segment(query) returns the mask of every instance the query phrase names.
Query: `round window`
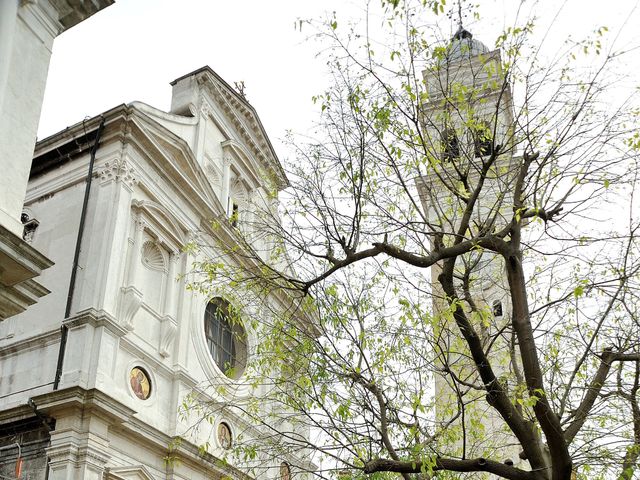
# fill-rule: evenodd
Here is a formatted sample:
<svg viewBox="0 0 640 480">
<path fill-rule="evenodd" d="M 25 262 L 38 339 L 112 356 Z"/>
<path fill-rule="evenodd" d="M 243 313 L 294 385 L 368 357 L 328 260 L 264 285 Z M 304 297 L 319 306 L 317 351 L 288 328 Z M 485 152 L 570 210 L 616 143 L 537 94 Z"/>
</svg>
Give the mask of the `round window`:
<svg viewBox="0 0 640 480">
<path fill-rule="evenodd" d="M 226 300 L 218 297 L 211 300 L 208 304 L 205 311 L 205 334 L 208 348 L 215 363 L 229 378 L 237 379 L 241 376 L 245 368 L 247 351 L 246 342 L 246 334 L 237 314 Z"/>
<path fill-rule="evenodd" d="M 232 435 L 231 430 L 228 424 L 222 421 L 218 426 L 217 433 L 218 442 L 220 446 L 224 449 L 230 449 L 232 445 Z"/>
<path fill-rule="evenodd" d="M 142 400 L 148 399 L 151 393 L 151 383 L 149 379 L 149 376 L 145 370 L 140 367 L 134 367 L 130 372 L 129 378 L 130 386 L 133 392 L 136 397 Z"/>
</svg>

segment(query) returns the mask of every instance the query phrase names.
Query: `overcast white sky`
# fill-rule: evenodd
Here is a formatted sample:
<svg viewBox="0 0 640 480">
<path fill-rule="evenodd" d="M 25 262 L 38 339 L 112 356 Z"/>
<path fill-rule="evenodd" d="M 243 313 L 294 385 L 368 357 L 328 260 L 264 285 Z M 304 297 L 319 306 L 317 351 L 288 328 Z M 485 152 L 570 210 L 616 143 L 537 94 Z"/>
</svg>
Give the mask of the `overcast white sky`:
<svg viewBox="0 0 640 480">
<path fill-rule="evenodd" d="M 310 30 L 303 27 L 302 33 L 294 28 L 296 18 L 320 17 L 327 8 L 338 7 L 347 2 L 333 1 L 280 0 L 269 1 L 255 0 L 221 1 L 217 0 L 117 0 L 114 4 L 60 36 L 55 40 L 38 137 L 43 138 L 81 120 L 86 116 L 93 116 L 121 103 L 139 100 L 162 109 L 169 109 L 171 93 L 170 81 L 207 64 L 231 84 L 242 79 L 245 83 L 247 97 L 257 110 L 268 132 L 274 141 L 283 136 L 286 128 L 297 129 L 301 122 L 308 122 L 312 108 L 311 96 L 321 90 L 323 65 L 313 57 L 318 46 L 304 41 Z"/>
<path fill-rule="evenodd" d="M 94 116 L 118 104 L 139 100 L 162 109 L 169 109 L 171 91 L 169 81 L 207 64 L 230 83 L 241 80 L 245 81 L 247 99 L 255 106 L 277 150 L 282 148 L 279 141 L 287 129 L 306 131 L 317 114 L 310 97 L 322 90 L 326 83 L 323 62 L 315 56 L 320 45 L 305 40 L 312 30 L 303 27 L 302 32 L 294 27 L 298 18 L 318 18 L 336 9 L 339 18 L 356 15 L 362 2 L 355 0 L 116 0 L 116 3 L 65 33 L 55 40 L 38 137 L 43 138 L 79 121 L 88 116 Z M 570 33 L 578 36 L 598 26 L 607 25 L 614 31 L 633 12 L 628 27 L 629 35 L 635 35 L 640 23 L 635 0 L 573 0 L 564 8 L 555 33 L 558 39 Z M 476 37 L 491 45 L 509 17 L 507 11 L 519 2 L 515 0 L 481 0 L 483 23 L 471 28 Z M 539 29 L 554 16 L 560 1 L 550 0 L 546 2 L 527 2 L 525 7 L 540 16 Z"/>
</svg>

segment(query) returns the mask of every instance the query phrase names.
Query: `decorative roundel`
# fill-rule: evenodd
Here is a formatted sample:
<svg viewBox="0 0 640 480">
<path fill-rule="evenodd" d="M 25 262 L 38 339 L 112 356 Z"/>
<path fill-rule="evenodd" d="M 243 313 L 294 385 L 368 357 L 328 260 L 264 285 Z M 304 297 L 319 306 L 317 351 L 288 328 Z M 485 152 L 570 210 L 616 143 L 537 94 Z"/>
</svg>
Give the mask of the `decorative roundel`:
<svg viewBox="0 0 640 480">
<path fill-rule="evenodd" d="M 282 462 L 280 466 L 280 476 L 281 480 L 291 480 L 291 470 L 289 464 L 286 462 Z"/>
<path fill-rule="evenodd" d="M 142 400 L 147 400 L 151 393 L 151 383 L 150 378 L 148 374 L 143 368 L 139 367 L 135 367 L 131 369 L 129 376 L 129 380 L 130 386 L 133 392 L 136 397 Z"/>
<path fill-rule="evenodd" d="M 225 422 L 220 422 L 217 429 L 217 437 L 219 445 L 224 449 L 230 449 L 233 442 L 232 438 L 232 434 L 230 426 Z"/>
</svg>

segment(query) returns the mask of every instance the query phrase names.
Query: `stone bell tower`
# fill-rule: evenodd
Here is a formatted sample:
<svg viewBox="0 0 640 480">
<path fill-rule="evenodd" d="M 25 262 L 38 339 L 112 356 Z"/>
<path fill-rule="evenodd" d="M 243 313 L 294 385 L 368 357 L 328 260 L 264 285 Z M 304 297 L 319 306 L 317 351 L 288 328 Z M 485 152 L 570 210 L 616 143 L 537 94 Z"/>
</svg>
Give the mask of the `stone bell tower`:
<svg viewBox="0 0 640 480">
<path fill-rule="evenodd" d="M 433 240 L 452 245 L 456 237 L 477 235 L 481 231 L 496 231 L 506 224 L 513 212 L 512 192 L 515 179 L 512 169 L 514 120 L 511 90 L 503 72 L 499 49 L 492 51 L 461 26 L 443 51 L 442 55 L 423 72 L 427 98 L 423 106 L 423 120 L 429 160 L 428 173 L 417 181 Z M 436 418 L 447 430 L 446 439 L 441 447 L 453 456 L 470 458 L 480 456 L 517 464 L 519 451 L 512 446 L 517 443 L 498 414 L 484 401 L 485 393 L 466 345 L 450 313 L 449 304 L 438 281 L 441 266 L 435 265 L 432 269 L 433 312 L 439 316 L 435 355 L 442 374 L 436 376 Z M 518 369 L 513 352 L 516 347 L 510 328 L 510 304 L 502 259 L 492 253 L 479 249 L 456 260 L 456 293 L 482 342 L 487 355 L 498 378 L 518 378 Z M 481 192 L 474 208 L 466 231 L 461 231 L 460 227 L 469 196 L 479 187 Z M 516 385 L 516 380 L 509 380 L 510 385 Z"/>
</svg>

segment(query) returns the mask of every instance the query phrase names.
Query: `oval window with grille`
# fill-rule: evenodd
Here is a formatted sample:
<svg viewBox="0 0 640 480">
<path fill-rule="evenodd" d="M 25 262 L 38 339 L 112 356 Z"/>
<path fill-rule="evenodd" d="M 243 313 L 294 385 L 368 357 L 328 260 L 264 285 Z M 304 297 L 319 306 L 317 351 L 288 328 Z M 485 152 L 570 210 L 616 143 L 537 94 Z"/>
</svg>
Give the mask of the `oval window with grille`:
<svg viewBox="0 0 640 480">
<path fill-rule="evenodd" d="M 206 340 L 209 351 L 216 365 L 229 378 L 236 379 L 240 377 L 244 371 L 246 363 L 247 350 L 246 333 L 236 312 L 226 300 L 216 296 L 206 306 L 204 323 Z"/>
</svg>

